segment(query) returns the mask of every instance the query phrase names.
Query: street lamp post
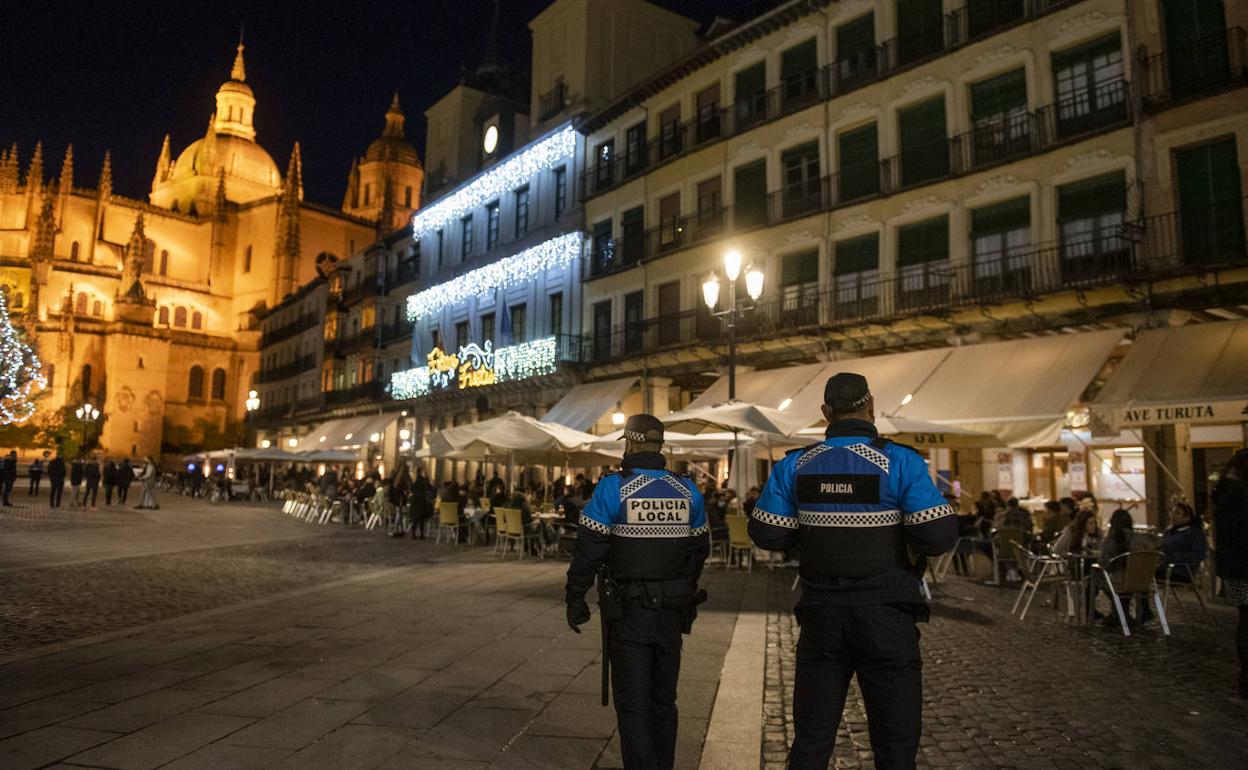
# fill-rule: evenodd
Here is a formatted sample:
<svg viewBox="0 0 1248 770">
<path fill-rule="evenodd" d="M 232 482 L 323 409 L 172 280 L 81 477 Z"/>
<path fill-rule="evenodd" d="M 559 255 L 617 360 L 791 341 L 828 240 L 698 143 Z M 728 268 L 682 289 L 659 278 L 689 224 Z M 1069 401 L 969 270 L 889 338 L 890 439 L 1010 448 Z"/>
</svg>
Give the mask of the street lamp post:
<svg viewBox="0 0 1248 770">
<path fill-rule="evenodd" d="M 739 316 L 748 310 L 752 310 L 754 306 L 738 308 L 736 285 L 742 269 L 742 256 L 739 251 L 731 250 L 724 254 L 724 272 L 729 284 L 729 297 L 725 310 L 715 311 L 720 295 L 720 283 L 718 275 L 713 271 L 710 277 L 703 284 L 703 298 L 708 308 L 715 317 L 727 317 L 728 333 L 728 400 L 735 400 L 736 336 L 736 323 Z M 746 269 L 745 277 L 746 291 L 752 301 L 757 302 L 763 291 L 764 277 L 762 270 L 752 266 Z"/>
<path fill-rule="evenodd" d="M 88 402 L 81 405 L 75 410 L 75 414 L 82 424 L 82 438 L 80 448 L 80 452 L 86 449 L 88 430 L 90 425 L 96 421 L 100 415 L 99 409 Z"/>
</svg>

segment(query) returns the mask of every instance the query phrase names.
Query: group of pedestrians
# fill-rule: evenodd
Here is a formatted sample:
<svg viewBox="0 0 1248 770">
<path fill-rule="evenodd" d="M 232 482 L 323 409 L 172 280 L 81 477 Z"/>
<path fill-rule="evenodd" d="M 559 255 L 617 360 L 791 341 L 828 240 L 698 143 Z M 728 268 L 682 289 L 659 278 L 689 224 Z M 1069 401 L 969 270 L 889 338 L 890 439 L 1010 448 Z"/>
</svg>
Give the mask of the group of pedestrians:
<svg viewBox="0 0 1248 770">
<path fill-rule="evenodd" d="M 80 454 L 67 461 L 64 453 L 45 450 L 28 467 L 28 497 L 42 496 L 46 476 L 48 500 L 50 508 L 61 508 L 64 504 L 65 484 L 70 484 L 70 506 L 98 510 L 100 490 L 103 486 L 104 506 L 128 504 L 130 488 L 136 480 L 143 484 L 143 495 L 138 509 L 158 509 L 154 489 L 159 470 L 150 456 L 137 465 L 126 457 L 119 461 L 109 458 L 102 460 L 93 454 Z M 18 460 L 16 451 L 10 451 L 0 462 L 0 496 L 3 506 L 12 506 L 11 494 L 18 478 Z"/>
</svg>

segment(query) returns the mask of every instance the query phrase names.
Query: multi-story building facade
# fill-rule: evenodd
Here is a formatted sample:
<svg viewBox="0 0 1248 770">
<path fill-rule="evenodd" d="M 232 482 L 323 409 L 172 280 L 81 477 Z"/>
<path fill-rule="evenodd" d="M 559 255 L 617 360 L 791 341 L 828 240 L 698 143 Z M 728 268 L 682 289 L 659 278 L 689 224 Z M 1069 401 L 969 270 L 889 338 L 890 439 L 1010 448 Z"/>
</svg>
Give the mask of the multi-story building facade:
<svg viewBox="0 0 1248 770">
<path fill-rule="evenodd" d="M 328 276 L 320 402 L 313 410 L 280 412 L 284 420 L 264 422 L 262 439 L 301 449 L 329 445 L 357 446 L 360 432 L 350 420 L 381 411 L 392 418 L 382 429 L 370 421 L 369 432 L 382 434 L 380 457 L 387 463 L 399 449 L 418 447 L 423 433 L 512 410 L 540 416 L 578 381 L 585 350 L 581 326 L 580 279 L 585 240 L 577 183 L 583 153 L 573 117 L 601 105 L 643 74 L 694 49 L 696 23 L 640 0 L 559 0 L 530 23 L 534 38 L 532 79 L 499 64 L 491 42 L 485 62 L 429 109 L 424 203 L 407 225 L 343 261 Z M 279 368 L 296 353 L 281 354 L 275 347 L 271 358 Z"/>
<path fill-rule="evenodd" d="M 788 2 L 708 40 L 699 49 L 634 86 L 578 124 L 585 137 L 580 188 L 592 247 L 584 266 L 583 323 L 590 344 L 589 380 L 657 374 L 672 409 L 700 393 L 723 358 L 724 328 L 703 304 L 701 286 L 730 247 L 765 272 L 765 294 L 737 324 L 741 364 L 762 368 L 1100 329 L 1130 335 L 1149 326 L 1241 316 L 1246 297 L 1242 167 L 1248 146 L 1243 29 L 1248 8 L 1218 1 L 1033 0 L 1009 2 L 918 0 Z M 1057 443 L 1055 433 L 1018 430 L 1030 416 L 1020 407 L 988 415 L 968 406 L 962 423 L 1001 425 L 1002 446 L 1038 446 L 1036 453 L 937 451 L 934 466 L 975 489 L 1002 487 L 1054 497 L 1089 485 L 1069 478 L 1081 452 Z M 1029 386 L 1009 379 L 1037 360 L 1022 343 L 1008 348 L 1013 368 L 963 372 L 968 381 L 999 377 L 1002 390 Z M 1142 441 L 1177 465 L 1175 425 L 1145 427 Z M 1089 372 L 1074 393 L 1100 382 L 1126 348 L 1111 342 L 1110 363 Z M 918 399 L 901 413 L 929 421 L 942 417 L 940 406 Z M 1014 481 L 999 485 L 991 469 L 1005 455 Z M 774 407 L 795 394 L 774 391 Z"/>
<path fill-rule="evenodd" d="M 106 155 L 95 190 L 81 187 L 70 148 L 54 181 L 45 174 L 42 147 L 36 147 L 26 163 L 20 163 L 16 146 L 0 154 L 0 263 L 12 310 L 29 319 L 51 392 L 39 400 L 36 422 L 89 400 L 103 411 L 98 440 L 105 453 L 121 455 L 187 451 L 243 420 L 248 391 L 270 382 L 257 383 L 262 314 L 318 275 L 318 271 L 372 242 L 383 214 L 404 211 L 407 187 L 415 191 L 412 208 L 419 204 L 421 166 L 416 155 L 391 152 L 403 121 L 396 101 L 387 115 L 385 133 L 370 149 L 351 177 L 380 195 L 379 180 L 391 180 L 385 209 L 356 204 L 350 193 L 341 210 L 304 200 L 300 148 L 294 145 L 284 175 L 256 137 L 257 98 L 247 80 L 241 44 L 228 79 L 218 90 L 205 134 L 175 156 L 167 137 L 160 151 L 147 202 L 123 197 L 113 190 L 111 161 Z M 276 369 L 292 364 L 284 357 Z"/>
</svg>

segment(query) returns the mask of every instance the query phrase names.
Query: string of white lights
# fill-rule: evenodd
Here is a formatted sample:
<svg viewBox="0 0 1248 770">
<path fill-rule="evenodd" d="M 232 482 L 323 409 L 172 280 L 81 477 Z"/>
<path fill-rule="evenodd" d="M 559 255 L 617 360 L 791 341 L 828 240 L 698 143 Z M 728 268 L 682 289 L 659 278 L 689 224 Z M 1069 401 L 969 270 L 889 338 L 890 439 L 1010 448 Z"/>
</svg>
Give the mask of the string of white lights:
<svg viewBox="0 0 1248 770">
<path fill-rule="evenodd" d="M 497 383 L 520 380 L 554 373 L 557 368 L 558 336 L 551 336 L 493 350 L 493 381 Z M 407 400 L 428 395 L 434 387 L 434 374 L 427 365 L 392 373 L 389 388 L 392 399 Z M 441 388 L 460 387 L 448 381 L 437 385 Z"/>
<path fill-rule="evenodd" d="M 444 308 L 474 297 L 487 296 L 498 289 L 529 283 L 548 269 L 563 268 L 580 257 L 584 235 L 576 232 L 562 235 L 500 260 L 464 274 L 438 285 L 409 296 L 407 300 L 407 319 L 414 323 L 435 314 Z"/>
<path fill-rule="evenodd" d="M 0 425 L 23 423 L 35 413 L 35 406 L 32 400 L 35 392 L 45 389 L 47 384 L 38 355 L 20 336 L 11 321 L 8 309 L 7 290 L 0 290 Z"/>
<path fill-rule="evenodd" d="M 550 168 L 572 156 L 575 151 L 577 133 L 570 125 L 520 151 L 495 167 L 478 175 L 473 181 L 449 193 L 434 203 L 422 209 L 413 216 L 413 237 L 419 239 L 440 227 L 457 220 L 478 207 L 525 184 L 533 175 Z"/>
</svg>

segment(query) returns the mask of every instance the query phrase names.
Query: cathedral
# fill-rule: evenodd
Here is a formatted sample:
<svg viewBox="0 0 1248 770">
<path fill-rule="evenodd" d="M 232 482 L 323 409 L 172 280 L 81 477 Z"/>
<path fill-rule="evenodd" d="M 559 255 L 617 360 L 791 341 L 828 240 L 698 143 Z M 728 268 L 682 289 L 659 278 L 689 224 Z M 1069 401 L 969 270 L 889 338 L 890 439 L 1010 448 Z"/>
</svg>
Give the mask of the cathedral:
<svg viewBox="0 0 1248 770">
<path fill-rule="evenodd" d="M 301 151 L 296 141 L 282 170 L 257 139 L 255 124 L 256 97 L 246 80 L 244 49 L 240 42 L 228 80 L 220 86 L 204 135 L 174 156 L 167 135 L 158 158 L 147 202 L 114 194 L 110 156 L 106 154 L 94 189 L 76 185 L 72 146 L 67 148 L 58 175 L 47 174 L 42 146 L 37 144 L 23 165 L 17 145 L 0 153 L 0 281 L 7 290 L 14 321 L 28 330 L 43 361 L 49 387 L 38 399 L 35 419 L 88 401 L 101 409 L 100 424 L 91 429 L 105 453 L 114 456 L 158 456 L 163 448 L 187 446 L 239 423 L 259 364 L 259 315 L 339 260 L 349 257 L 407 221 L 419 205 L 423 172 L 420 157 L 404 135 L 404 117 L 396 94 L 385 116 L 383 133 L 352 166 L 340 209 L 303 200 Z"/>
</svg>

